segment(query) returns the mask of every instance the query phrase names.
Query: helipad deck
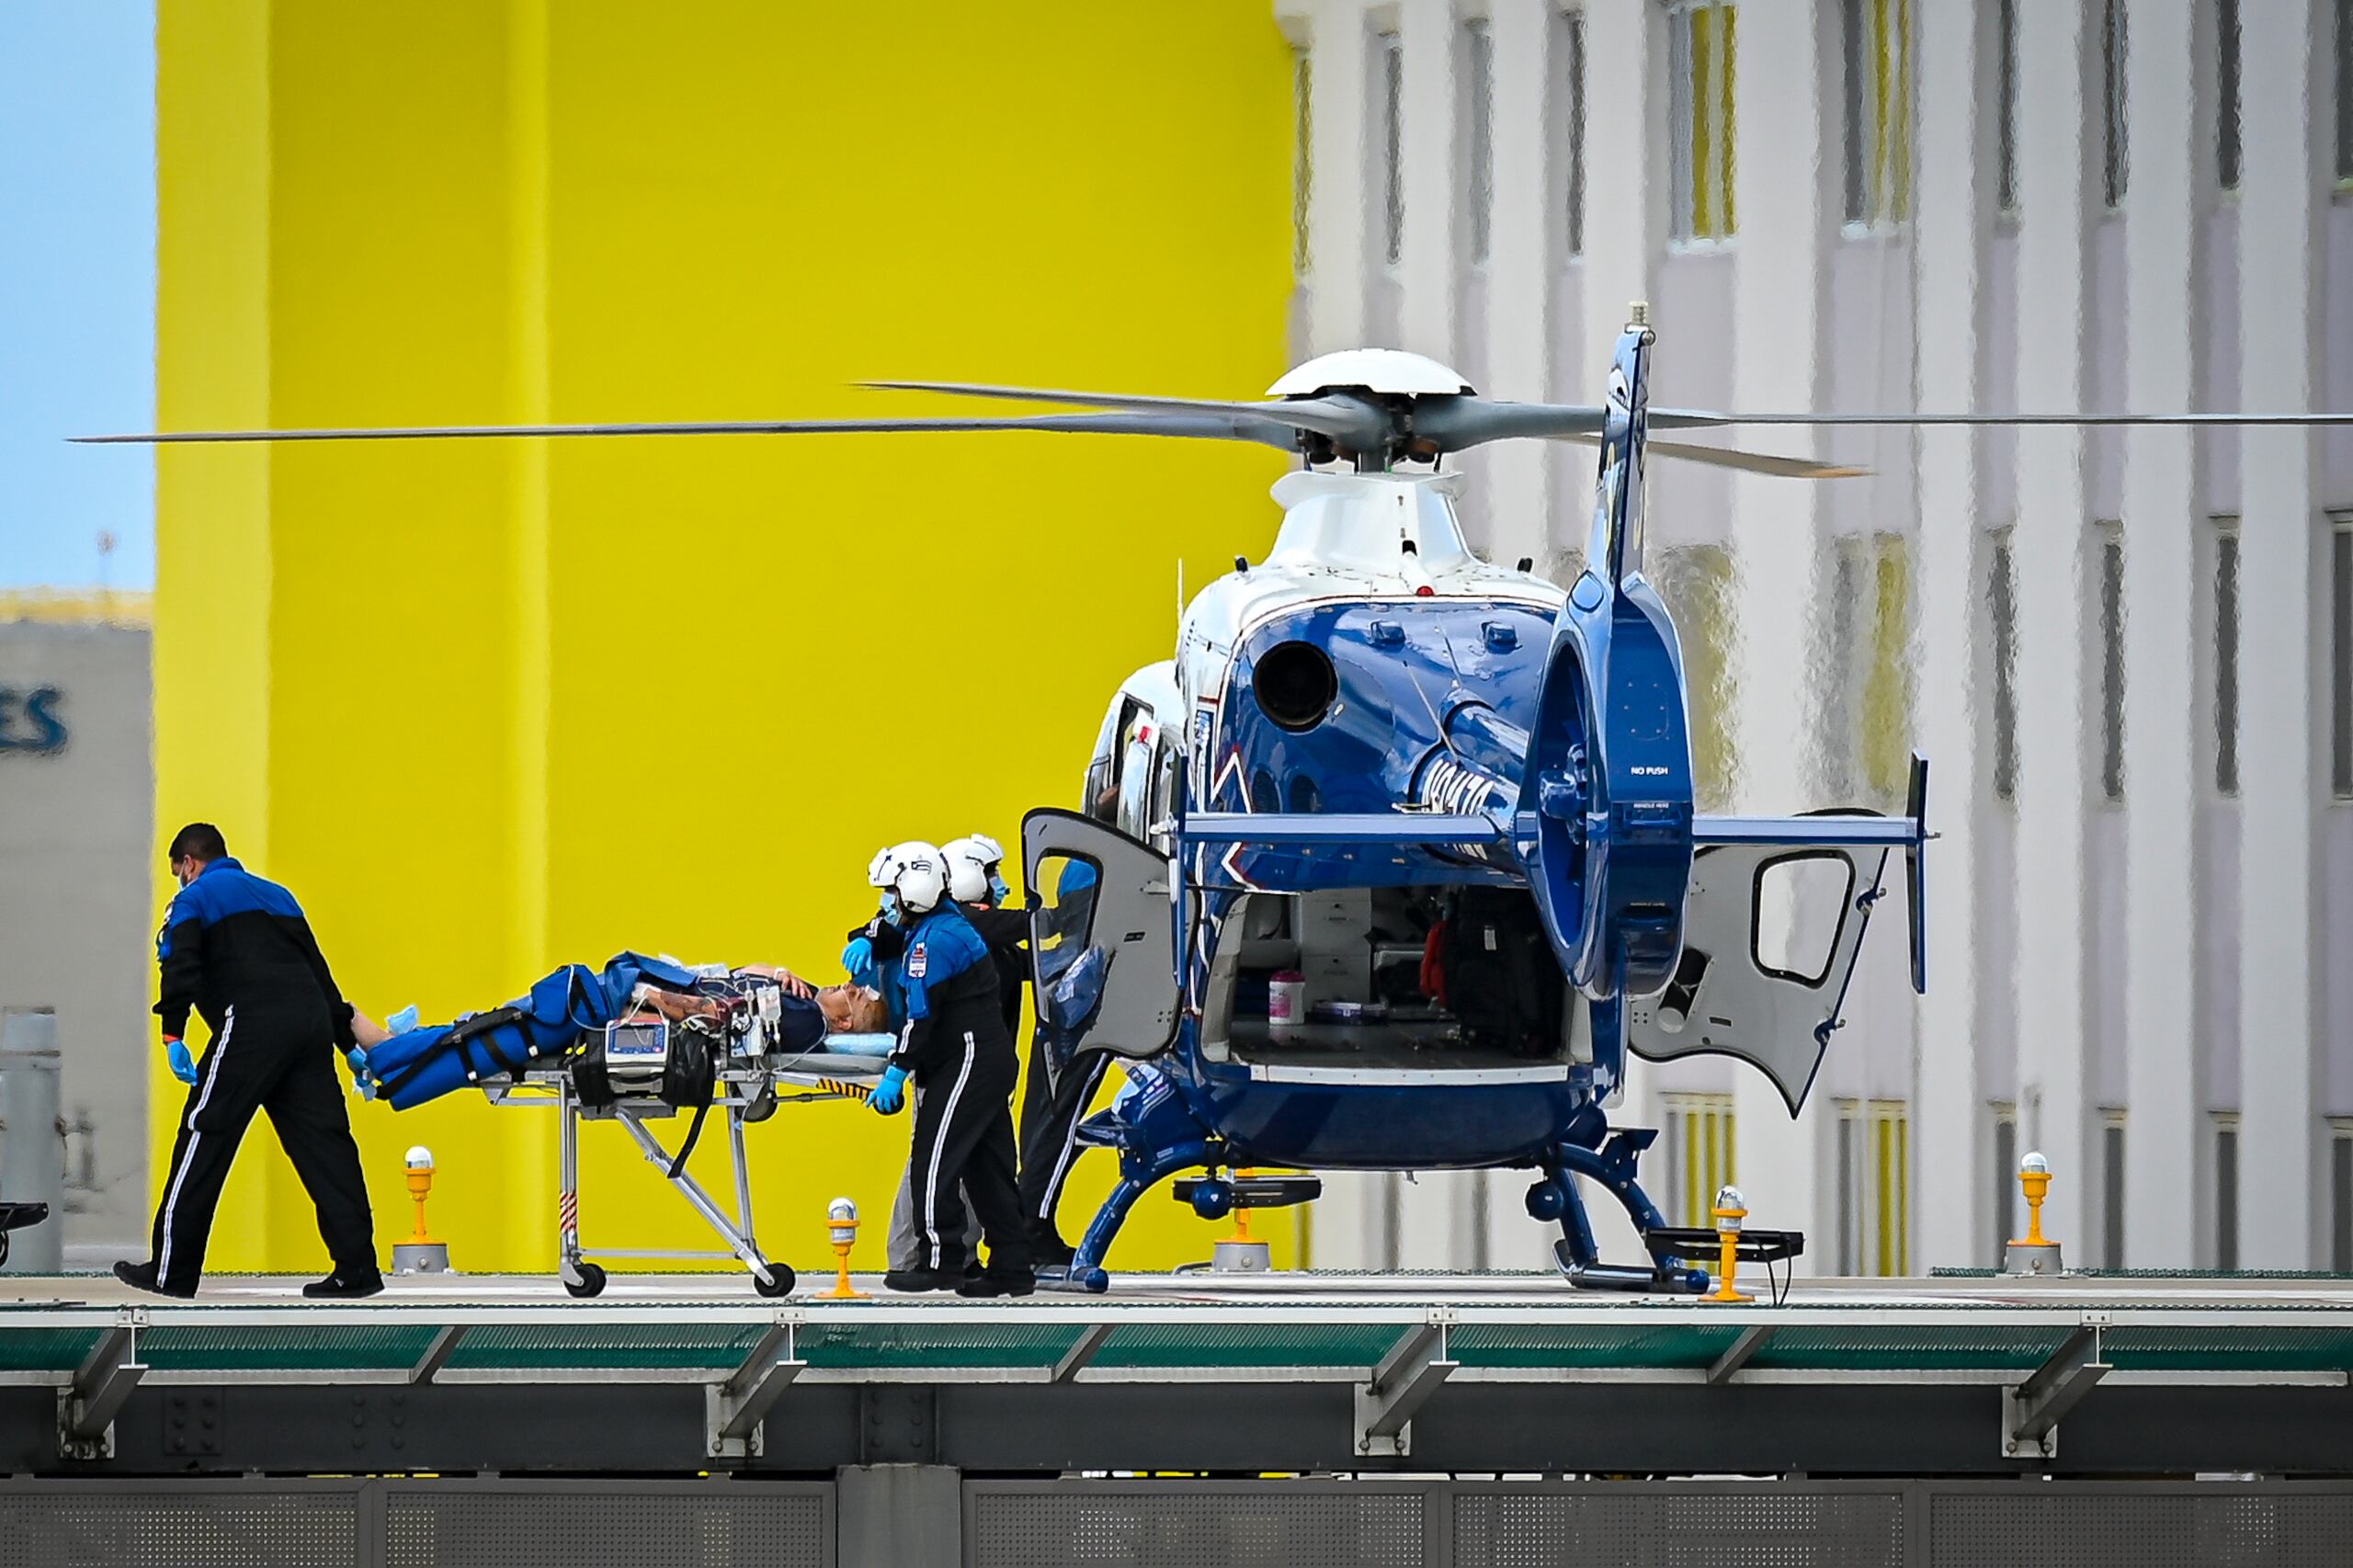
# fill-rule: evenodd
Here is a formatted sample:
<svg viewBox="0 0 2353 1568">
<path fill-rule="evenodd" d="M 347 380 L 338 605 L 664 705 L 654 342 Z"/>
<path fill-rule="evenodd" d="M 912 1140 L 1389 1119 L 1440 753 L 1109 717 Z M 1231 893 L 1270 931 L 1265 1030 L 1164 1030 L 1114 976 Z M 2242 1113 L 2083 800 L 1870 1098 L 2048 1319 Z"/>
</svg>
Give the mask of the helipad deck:
<svg viewBox="0 0 2353 1568">
<path fill-rule="evenodd" d="M 844 1464 L 907 1461 L 1006 1475 L 1091 1471 L 1903 1474 L 2353 1474 L 2353 1281 L 2317 1278 L 1802 1281 L 1782 1305 L 1578 1293 L 1548 1276 L 1120 1276 L 1109 1295 L 971 1302 L 946 1296 L 760 1301 L 733 1277 L 620 1277 L 600 1300 L 574 1301 L 546 1278 L 407 1278 L 364 1303 L 309 1303 L 290 1278 L 213 1279 L 192 1303 L 133 1295 L 108 1278 L 0 1278 L 0 1464 L 16 1472 L 432 1471 L 825 1472 Z"/>
</svg>

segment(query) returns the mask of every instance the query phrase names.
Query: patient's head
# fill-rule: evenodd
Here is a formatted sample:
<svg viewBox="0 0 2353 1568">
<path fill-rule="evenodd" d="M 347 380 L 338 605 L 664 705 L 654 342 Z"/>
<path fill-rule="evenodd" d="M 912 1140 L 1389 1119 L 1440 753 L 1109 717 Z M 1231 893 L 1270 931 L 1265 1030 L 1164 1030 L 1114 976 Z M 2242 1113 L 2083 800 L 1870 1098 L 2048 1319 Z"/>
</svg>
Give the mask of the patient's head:
<svg viewBox="0 0 2353 1568">
<path fill-rule="evenodd" d="M 829 1034 L 869 1034 L 887 1032 L 889 1026 L 888 1011 L 880 994 L 871 989 L 847 984 L 820 988 L 815 998 L 825 1019 Z"/>
</svg>

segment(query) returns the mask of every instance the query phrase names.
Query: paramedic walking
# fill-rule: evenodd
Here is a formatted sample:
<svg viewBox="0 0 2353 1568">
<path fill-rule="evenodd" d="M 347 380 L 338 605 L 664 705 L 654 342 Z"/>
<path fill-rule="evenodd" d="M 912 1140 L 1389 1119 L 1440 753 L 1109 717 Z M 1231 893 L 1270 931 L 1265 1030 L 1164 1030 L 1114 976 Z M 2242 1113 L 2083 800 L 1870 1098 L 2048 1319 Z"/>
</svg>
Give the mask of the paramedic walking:
<svg viewBox="0 0 2353 1568">
<path fill-rule="evenodd" d="M 153 1256 L 146 1264 L 117 1263 L 116 1275 L 137 1288 L 180 1298 L 195 1294 L 221 1190 L 245 1130 L 256 1111 L 266 1112 L 312 1199 L 335 1267 L 328 1278 L 303 1287 L 306 1297 L 370 1296 L 382 1288 L 373 1250 L 371 1214 L 336 1071 L 340 1050 L 353 1046 L 352 1009 L 342 998 L 300 907 L 287 890 L 244 871 L 210 824 L 184 827 L 169 846 L 169 869 L 180 884 L 156 943 L 162 979 L 155 1011 L 173 1071 L 188 1087 L 153 1229 Z M 199 1063 L 182 1040 L 191 1010 L 209 1025 L 211 1042 Z"/>
</svg>

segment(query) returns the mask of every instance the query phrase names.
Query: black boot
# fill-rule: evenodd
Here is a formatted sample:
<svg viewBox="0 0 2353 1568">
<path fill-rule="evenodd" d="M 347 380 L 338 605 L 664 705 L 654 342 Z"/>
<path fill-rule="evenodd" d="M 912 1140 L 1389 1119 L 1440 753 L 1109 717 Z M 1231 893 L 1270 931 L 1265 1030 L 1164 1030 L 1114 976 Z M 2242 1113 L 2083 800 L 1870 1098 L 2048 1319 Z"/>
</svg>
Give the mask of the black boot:
<svg viewBox="0 0 2353 1568">
<path fill-rule="evenodd" d="M 307 1284 L 302 1289 L 303 1297 L 313 1299 L 357 1299 L 373 1296 L 385 1289 L 381 1274 L 372 1268 L 364 1274 L 337 1271 L 321 1280 Z"/>
<path fill-rule="evenodd" d="M 1017 1270 L 999 1271 L 992 1269 L 976 1276 L 968 1276 L 955 1287 L 958 1296 L 975 1299 L 988 1299 L 1001 1297 L 1022 1297 L 1033 1294 L 1036 1289 L 1036 1278 L 1033 1269 L 1024 1267 Z"/>
<path fill-rule="evenodd" d="M 920 1293 L 948 1290 L 956 1288 L 961 1274 L 924 1267 L 889 1271 L 884 1278 L 885 1288 L 895 1292 Z"/>
<path fill-rule="evenodd" d="M 155 1266 L 152 1262 L 137 1263 L 122 1260 L 112 1264 L 113 1273 L 122 1282 L 139 1290 L 176 1299 L 190 1299 L 196 1294 L 193 1289 L 183 1290 L 166 1290 L 161 1285 Z"/>
</svg>

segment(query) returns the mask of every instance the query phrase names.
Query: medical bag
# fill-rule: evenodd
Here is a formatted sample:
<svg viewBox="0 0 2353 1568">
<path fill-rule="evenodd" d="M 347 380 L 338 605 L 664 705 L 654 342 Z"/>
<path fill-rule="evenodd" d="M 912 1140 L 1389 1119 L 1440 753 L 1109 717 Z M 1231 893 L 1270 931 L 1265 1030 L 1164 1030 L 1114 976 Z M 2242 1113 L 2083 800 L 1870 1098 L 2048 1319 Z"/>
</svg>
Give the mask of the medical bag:
<svg viewBox="0 0 2353 1568">
<path fill-rule="evenodd" d="M 622 1100 L 654 1100 L 676 1108 L 694 1110 L 694 1119 L 670 1167 L 674 1180 L 695 1145 L 715 1096 L 718 1055 L 724 1050 L 723 1042 L 697 1020 L 675 1024 L 658 1017 L 641 1017 L 612 1021 L 589 1033 L 569 1062 L 574 1089 L 584 1106 L 605 1109 Z"/>
<path fill-rule="evenodd" d="M 1552 1056 L 1560 1049 L 1566 985 L 1531 896 L 1520 889 L 1473 887 L 1461 888 L 1442 930 L 1445 1002 L 1459 1022 L 1466 1043 L 1536 1059 Z"/>
</svg>

